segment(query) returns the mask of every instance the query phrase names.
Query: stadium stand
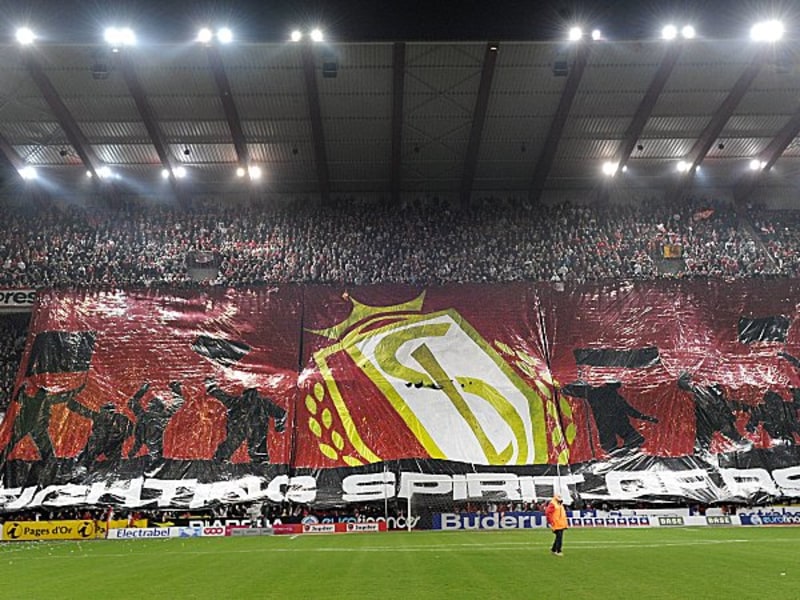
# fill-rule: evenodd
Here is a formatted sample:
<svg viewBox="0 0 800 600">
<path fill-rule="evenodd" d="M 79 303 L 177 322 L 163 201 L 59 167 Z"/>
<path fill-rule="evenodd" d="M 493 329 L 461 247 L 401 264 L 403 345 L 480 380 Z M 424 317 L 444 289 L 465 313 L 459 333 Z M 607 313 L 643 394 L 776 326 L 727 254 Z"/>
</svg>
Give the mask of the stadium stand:
<svg viewBox="0 0 800 600">
<path fill-rule="evenodd" d="M 691 198 L 676 206 L 654 201 L 640 205 L 583 206 L 567 203 L 551 206 L 488 197 L 464 211 L 439 202 L 415 202 L 401 208 L 353 203 L 344 198 L 328 208 L 294 206 L 275 208 L 256 205 L 245 207 L 196 207 L 190 210 L 136 205 L 101 212 L 71 208 L 45 214 L 10 208 L 0 228 L 0 286 L 11 288 L 46 288 L 50 287 L 247 285 L 290 282 L 371 284 L 378 283 L 435 284 L 473 282 L 556 281 L 579 283 L 604 280 L 673 277 L 743 278 L 772 276 L 795 277 L 800 270 L 800 237 L 797 233 L 798 212 L 751 209 L 740 216 L 729 203 Z M 24 340 L 25 321 L 17 317 L 0 319 L 0 408 L 6 408 Z"/>
</svg>

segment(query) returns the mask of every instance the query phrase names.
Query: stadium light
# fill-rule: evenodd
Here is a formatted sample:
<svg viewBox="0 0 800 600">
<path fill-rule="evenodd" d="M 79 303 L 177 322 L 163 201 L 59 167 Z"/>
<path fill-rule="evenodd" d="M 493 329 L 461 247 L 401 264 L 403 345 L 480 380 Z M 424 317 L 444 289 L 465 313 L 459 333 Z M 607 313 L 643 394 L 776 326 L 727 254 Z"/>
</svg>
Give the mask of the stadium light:
<svg viewBox="0 0 800 600">
<path fill-rule="evenodd" d="M 685 39 L 694 39 L 696 36 L 696 32 L 695 28 L 691 25 L 686 24 L 681 30 L 681 36 Z"/>
<path fill-rule="evenodd" d="M 618 171 L 618 163 L 609 161 L 605 161 L 602 166 L 602 172 L 607 176 L 611 177 L 615 176 Z"/>
<path fill-rule="evenodd" d="M 203 28 L 199 29 L 196 40 L 201 43 L 206 44 L 210 43 L 213 38 L 213 32 L 208 28 Z"/>
<path fill-rule="evenodd" d="M 162 168 L 161 175 L 162 179 L 168 179 L 170 175 L 169 169 L 165 168 L 163 170 Z"/>
<path fill-rule="evenodd" d="M 226 27 L 218 29 L 216 36 L 218 41 L 223 44 L 230 44 L 233 40 L 233 34 L 232 30 Z"/>
<path fill-rule="evenodd" d="M 28 27 L 21 27 L 16 30 L 15 38 L 19 44 L 24 46 L 33 44 L 36 39 L 34 32 Z"/>
<path fill-rule="evenodd" d="M 262 174 L 262 170 L 259 166 L 251 165 L 248 169 L 248 174 L 251 181 L 255 181 L 261 179 Z"/>
<path fill-rule="evenodd" d="M 241 178 L 242 176 L 243 178 L 246 173 L 246 170 L 242 167 L 238 167 L 236 170 L 236 176 Z"/>
<path fill-rule="evenodd" d="M 310 37 L 313 42 L 319 43 L 324 41 L 324 35 L 321 29 L 315 27 L 310 33 Z"/>
<path fill-rule="evenodd" d="M 186 168 L 182 166 L 179 166 L 174 169 L 174 174 L 177 179 L 182 179 L 186 177 L 187 176 L 187 172 Z"/>
<path fill-rule="evenodd" d="M 600 41 L 603 39 L 601 30 L 597 29 L 594 29 L 591 34 L 591 37 L 593 41 Z"/>
<path fill-rule="evenodd" d="M 676 167 L 677 171 L 681 173 L 685 173 L 690 170 L 690 166 L 691 166 L 689 162 L 682 160 L 677 163 Z"/>
<path fill-rule="evenodd" d="M 766 161 L 762 161 L 758 159 L 752 159 L 749 164 L 749 169 L 755 171 L 762 170 L 766 167 L 767 163 Z"/>
<path fill-rule="evenodd" d="M 96 170 L 98 176 L 102 179 L 106 179 L 111 178 L 113 174 L 111 170 L 108 166 L 102 166 Z"/>
<path fill-rule="evenodd" d="M 783 38 L 785 31 L 783 23 L 777 20 L 772 20 L 756 23 L 751 29 L 750 36 L 753 41 L 760 42 L 776 42 Z"/>
<path fill-rule="evenodd" d="M 37 172 L 35 168 L 31 166 L 25 166 L 19 170 L 19 174 L 23 180 L 28 181 L 35 180 L 38 176 Z"/>
<path fill-rule="evenodd" d="M 662 39 L 667 40 L 673 40 L 677 37 L 678 31 L 676 25 L 668 24 L 662 28 L 661 35 Z"/>
<path fill-rule="evenodd" d="M 107 27 L 104 33 L 104 39 L 112 48 L 115 51 L 124 46 L 132 46 L 136 44 L 136 36 L 132 29 L 128 27 L 121 28 L 113 27 Z"/>
<path fill-rule="evenodd" d="M 302 32 L 299 30 L 293 30 L 290 35 L 290 40 L 293 42 L 299 42 L 302 40 L 303 36 Z"/>
<path fill-rule="evenodd" d="M 568 39 L 571 41 L 579 41 L 583 36 L 583 32 L 581 28 L 577 26 L 574 26 L 569 29 L 568 34 Z"/>
</svg>

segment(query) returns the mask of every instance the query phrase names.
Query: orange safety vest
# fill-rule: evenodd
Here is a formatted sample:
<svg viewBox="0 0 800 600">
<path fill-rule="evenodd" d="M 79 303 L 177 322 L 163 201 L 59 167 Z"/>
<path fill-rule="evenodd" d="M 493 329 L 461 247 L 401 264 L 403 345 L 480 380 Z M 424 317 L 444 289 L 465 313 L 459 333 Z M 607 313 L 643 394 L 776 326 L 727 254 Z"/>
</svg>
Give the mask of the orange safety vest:
<svg viewBox="0 0 800 600">
<path fill-rule="evenodd" d="M 568 527 L 565 506 L 561 503 L 556 503 L 553 499 L 546 508 L 545 515 L 548 523 L 553 531 L 567 529 Z"/>
</svg>

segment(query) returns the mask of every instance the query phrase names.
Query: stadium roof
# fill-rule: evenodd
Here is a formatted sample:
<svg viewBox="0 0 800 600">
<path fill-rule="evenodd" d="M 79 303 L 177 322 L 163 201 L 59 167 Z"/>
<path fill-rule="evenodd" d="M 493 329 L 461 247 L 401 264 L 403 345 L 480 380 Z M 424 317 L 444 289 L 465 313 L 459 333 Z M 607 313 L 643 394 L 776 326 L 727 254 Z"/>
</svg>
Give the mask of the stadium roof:
<svg viewBox="0 0 800 600">
<path fill-rule="evenodd" d="M 64 44 L 0 47 L 0 152 L 13 168 L 35 167 L 41 181 L 67 187 L 96 186 L 108 167 L 119 176 L 114 186 L 179 192 L 195 185 L 232 190 L 254 186 L 269 192 L 334 196 L 373 191 L 386 196 L 423 192 L 468 196 L 502 192 L 538 199 L 547 193 L 602 193 L 610 179 L 613 189 L 659 189 L 678 196 L 692 185 L 733 190 L 740 199 L 765 186 L 794 187 L 800 153 L 800 82 L 795 57 L 778 45 L 697 39 L 689 41 L 580 42 L 433 42 L 191 44 L 144 45 L 112 51 L 109 46 Z M 254 183 L 236 175 L 237 167 L 260 166 L 264 178 Z M 628 168 L 611 179 L 602 175 L 605 162 Z M 180 166 L 187 170 L 186 180 L 162 179 L 163 168 L 175 173 Z M 679 160 L 701 169 L 693 176 L 676 172 Z M 761 172 L 750 171 L 751 160 L 766 168 Z"/>
</svg>

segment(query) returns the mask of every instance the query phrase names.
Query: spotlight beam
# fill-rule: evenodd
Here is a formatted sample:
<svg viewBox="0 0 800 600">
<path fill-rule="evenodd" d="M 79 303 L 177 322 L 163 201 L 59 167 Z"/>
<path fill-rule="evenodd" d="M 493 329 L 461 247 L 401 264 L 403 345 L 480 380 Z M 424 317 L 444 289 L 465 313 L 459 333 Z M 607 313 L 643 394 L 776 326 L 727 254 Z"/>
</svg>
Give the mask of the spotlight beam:
<svg viewBox="0 0 800 600">
<path fill-rule="evenodd" d="M 330 180 L 321 113 L 321 106 L 316 77 L 316 69 L 312 45 L 304 45 L 302 49 L 302 59 L 309 110 L 309 117 L 311 124 L 315 156 L 320 193 L 323 203 L 327 204 L 330 199 Z"/>
<path fill-rule="evenodd" d="M 555 159 L 558 145 L 563 133 L 564 128 L 579 87 L 588 59 L 591 45 L 585 44 L 580 44 L 575 47 L 576 56 L 571 67 L 554 117 L 544 143 L 542 152 L 536 165 L 529 189 L 529 198 L 532 203 L 538 203 Z"/>
<path fill-rule="evenodd" d="M 239 114 L 233 97 L 233 93 L 230 84 L 219 49 L 213 45 L 208 45 L 206 49 L 208 60 L 231 135 L 239 164 L 245 166 L 249 165 L 249 153 Z"/>
<path fill-rule="evenodd" d="M 490 42 L 485 48 L 483 64 L 472 121 L 463 170 L 460 194 L 461 206 L 467 206 L 471 196 L 477 166 L 481 140 L 488 107 L 492 83 L 498 52 L 498 45 Z"/>
<path fill-rule="evenodd" d="M 778 132 L 769 144 L 760 154 L 758 158 L 764 165 L 756 171 L 749 173 L 740 179 L 735 187 L 734 198 L 735 203 L 743 203 L 748 199 L 760 178 L 771 169 L 793 141 L 800 133 L 800 108 L 798 108 L 789 120 Z"/>
<path fill-rule="evenodd" d="M 689 164 L 688 177 L 681 177 L 679 181 L 667 195 L 668 201 L 675 202 L 682 194 L 691 181 L 692 177 L 714 143 L 718 138 L 724 127 L 759 73 L 769 56 L 768 48 L 760 47 L 749 64 L 732 87 L 730 92 L 713 115 L 705 129 L 701 133 L 687 156 L 686 160 Z"/>
<path fill-rule="evenodd" d="M 661 63 L 646 92 L 639 104 L 633 117 L 625 133 L 622 144 L 615 158 L 620 170 L 625 167 L 637 142 L 641 136 L 664 87 L 673 71 L 681 52 L 683 45 L 679 44 L 672 44 L 667 47 Z"/>
<path fill-rule="evenodd" d="M 94 179 L 98 181 L 98 170 L 103 164 L 94 152 L 85 136 L 79 127 L 75 119 L 66 106 L 36 58 L 32 54 L 25 57 L 24 63 L 29 74 L 56 118 L 70 143 Z"/>
<path fill-rule="evenodd" d="M 18 174 L 26 165 L 22 159 L 7 139 L 0 133 L 0 153 Z"/>
<path fill-rule="evenodd" d="M 146 94 L 130 59 L 128 53 L 121 53 L 119 60 L 123 77 L 155 149 L 163 165 L 170 173 L 174 173 L 176 166 L 169 153 L 164 134 L 159 126 L 153 110 L 147 98 Z M 170 182 L 176 197 L 182 204 L 184 200 L 174 177 L 170 177 Z"/>
</svg>

